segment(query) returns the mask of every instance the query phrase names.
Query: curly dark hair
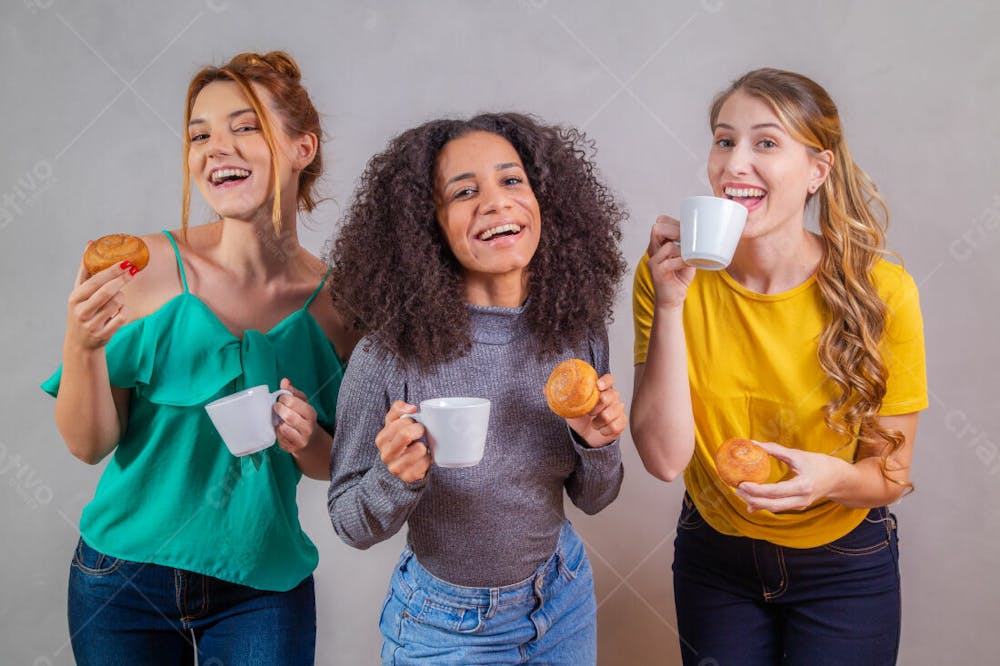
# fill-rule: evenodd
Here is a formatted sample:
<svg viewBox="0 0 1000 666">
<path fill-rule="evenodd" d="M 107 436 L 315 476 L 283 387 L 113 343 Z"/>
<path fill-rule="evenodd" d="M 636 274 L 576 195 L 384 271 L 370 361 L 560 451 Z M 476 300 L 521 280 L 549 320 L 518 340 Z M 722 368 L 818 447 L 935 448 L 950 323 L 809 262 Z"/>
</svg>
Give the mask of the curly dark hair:
<svg viewBox="0 0 1000 666">
<path fill-rule="evenodd" d="M 526 316 L 541 358 L 582 343 L 611 321 L 613 301 L 627 266 L 619 248 L 620 226 L 628 215 L 598 177 L 592 159 L 594 144 L 575 128 L 545 125 L 533 116 L 516 113 L 490 113 L 464 120 L 438 119 L 401 133 L 368 162 L 329 254 L 333 270 L 329 284 L 335 302 L 361 332 L 390 350 L 402 363 L 426 369 L 466 353 L 471 348 L 469 312 L 465 304 L 463 273 L 438 224 L 434 199 L 436 159 L 447 142 L 479 130 L 505 138 L 518 152 L 539 206 L 542 221 L 540 242 L 529 266 Z"/>
</svg>

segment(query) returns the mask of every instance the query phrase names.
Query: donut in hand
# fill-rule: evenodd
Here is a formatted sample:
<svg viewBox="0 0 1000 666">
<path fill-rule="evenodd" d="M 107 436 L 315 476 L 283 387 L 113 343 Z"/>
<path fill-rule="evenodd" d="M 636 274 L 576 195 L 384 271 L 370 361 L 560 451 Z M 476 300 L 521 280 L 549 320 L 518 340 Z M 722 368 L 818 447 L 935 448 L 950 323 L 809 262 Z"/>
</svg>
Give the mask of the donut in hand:
<svg viewBox="0 0 1000 666">
<path fill-rule="evenodd" d="M 127 234 L 110 234 L 102 237 L 90 243 L 85 252 L 83 259 L 86 270 L 91 276 L 115 264 L 119 264 L 126 260 L 138 270 L 142 270 L 149 262 L 149 251 L 147 246 L 140 238 Z"/>
<path fill-rule="evenodd" d="M 594 408 L 598 401 L 600 392 L 597 387 L 597 372 L 591 365 L 580 359 L 569 359 L 558 364 L 552 371 L 546 383 L 544 391 L 548 405 L 553 412 L 563 418 L 576 418 L 584 416 Z"/>
<path fill-rule="evenodd" d="M 741 438 L 733 438 L 726 441 L 717 451 L 715 455 L 715 462 L 720 478 L 730 486 L 735 487 L 744 481 L 756 483 L 764 483 L 768 480 L 770 473 L 770 455 L 761 447 L 749 439 Z"/>
</svg>

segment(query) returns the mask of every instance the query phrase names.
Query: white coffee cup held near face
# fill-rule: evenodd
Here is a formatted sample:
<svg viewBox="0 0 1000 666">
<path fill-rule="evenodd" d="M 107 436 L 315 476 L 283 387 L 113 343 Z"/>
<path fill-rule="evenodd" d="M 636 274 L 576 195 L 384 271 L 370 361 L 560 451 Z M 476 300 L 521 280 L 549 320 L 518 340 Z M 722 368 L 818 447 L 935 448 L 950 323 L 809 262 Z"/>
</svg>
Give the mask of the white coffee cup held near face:
<svg viewBox="0 0 1000 666">
<path fill-rule="evenodd" d="M 426 431 L 426 437 L 433 461 L 438 467 L 470 467 L 479 463 L 484 454 L 490 411 L 490 401 L 483 398 L 449 397 L 424 400 L 419 404 L 419 412 L 402 415 L 422 424 Z"/>
<path fill-rule="evenodd" d="M 680 215 L 680 242 L 681 256 L 685 263 L 698 269 L 711 270 L 721 270 L 730 263 L 741 236 L 747 215 L 747 209 L 742 205 L 729 199 L 711 196 L 696 196 L 682 199 Z"/>
<path fill-rule="evenodd" d="M 291 395 L 290 391 L 282 389 L 271 392 L 265 383 L 224 397 L 214 401 L 204 407 L 220 436 L 233 455 L 243 456 L 258 452 L 274 444 L 276 440 L 275 426 L 282 421 L 273 410 L 274 404 L 281 395 Z"/>
</svg>

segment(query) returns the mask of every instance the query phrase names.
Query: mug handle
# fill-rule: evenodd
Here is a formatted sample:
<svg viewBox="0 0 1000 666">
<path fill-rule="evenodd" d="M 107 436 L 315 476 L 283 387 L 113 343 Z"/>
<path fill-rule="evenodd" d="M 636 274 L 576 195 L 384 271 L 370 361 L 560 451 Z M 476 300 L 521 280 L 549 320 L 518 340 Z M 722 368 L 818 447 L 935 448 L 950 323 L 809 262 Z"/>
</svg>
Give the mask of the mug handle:
<svg viewBox="0 0 1000 666">
<path fill-rule="evenodd" d="M 277 413 L 273 411 L 273 406 L 282 395 L 292 395 L 291 391 L 284 389 L 279 389 L 270 393 L 272 404 L 272 424 L 275 428 L 283 422 L 283 421 Z"/>
<path fill-rule="evenodd" d="M 405 418 L 409 418 L 419 423 L 424 423 L 422 413 L 418 411 L 418 412 L 410 414 L 403 414 L 402 417 Z"/>
</svg>

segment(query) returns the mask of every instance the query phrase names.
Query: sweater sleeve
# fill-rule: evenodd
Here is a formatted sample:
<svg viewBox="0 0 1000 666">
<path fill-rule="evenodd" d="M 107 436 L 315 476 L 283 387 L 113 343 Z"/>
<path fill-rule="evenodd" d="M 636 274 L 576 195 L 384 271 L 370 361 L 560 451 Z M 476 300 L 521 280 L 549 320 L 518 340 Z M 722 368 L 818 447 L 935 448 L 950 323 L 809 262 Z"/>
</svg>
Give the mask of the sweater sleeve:
<svg viewBox="0 0 1000 666">
<path fill-rule="evenodd" d="M 399 531 L 420 499 L 427 484 L 427 478 L 408 484 L 392 474 L 381 460 L 375 441 L 376 434 L 382 429 L 386 413 L 394 400 L 407 400 L 405 376 L 390 355 L 367 338 L 359 342 L 352 355 L 342 383 L 336 411 L 336 428 L 331 453 L 330 470 L 331 482 L 328 493 L 328 509 L 333 527 L 342 540 L 354 548 L 365 549 L 389 538 Z"/>
<path fill-rule="evenodd" d="M 567 431 L 577 455 L 576 468 L 567 479 L 565 486 L 572 503 L 586 513 L 592 515 L 605 508 L 617 497 L 623 480 L 624 471 L 621 459 L 620 438 L 600 448 L 592 448 L 581 442 L 567 425 Z M 609 371 L 607 332 L 602 332 L 599 337 L 591 339 L 589 344 L 590 362 L 601 377 Z"/>
</svg>

